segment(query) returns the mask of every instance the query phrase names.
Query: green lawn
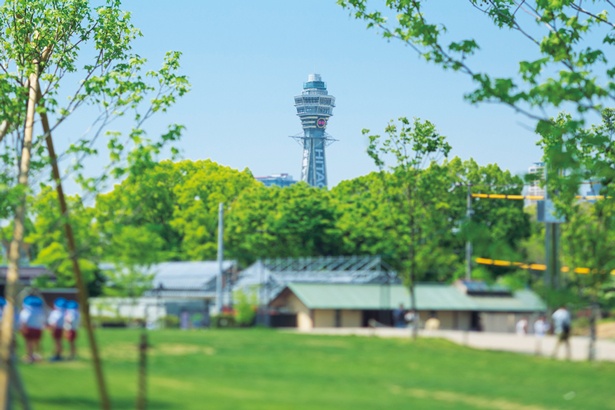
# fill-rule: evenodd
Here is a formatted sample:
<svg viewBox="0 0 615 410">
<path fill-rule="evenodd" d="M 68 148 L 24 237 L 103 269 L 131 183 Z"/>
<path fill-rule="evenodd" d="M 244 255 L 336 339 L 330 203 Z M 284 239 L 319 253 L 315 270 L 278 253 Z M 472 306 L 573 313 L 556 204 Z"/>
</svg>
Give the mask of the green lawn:
<svg viewBox="0 0 615 410">
<path fill-rule="evenodd" d="M 315 336 L 286 333 L 263 329 L 193 331 L 166 330 L 149 332 L 151 347 L 149 352 L 148 409 L 354 409 L 499 409 L 615 409 L 613 382 L 615 378 L 615 363 L 571 363 L 514 354 L 473 350 L 444 341 L 432 339 L 409 340 L 351 336 Z M 93 371 L 87 358 L 83 331 L 80 342 L 82 358 L 73 362 L 22 364 L 20 369 L 35 409 L 96 409 L 98 405 Z M 104 360 L 106 378 L 115 409 L 134 409 L 137 374 L 137 343 L 140 335 L 138 330 L 102 330 L 97 332 Z M 50 340 L 46 333 L 45 347 L 49 348 Z"/>
</svg>

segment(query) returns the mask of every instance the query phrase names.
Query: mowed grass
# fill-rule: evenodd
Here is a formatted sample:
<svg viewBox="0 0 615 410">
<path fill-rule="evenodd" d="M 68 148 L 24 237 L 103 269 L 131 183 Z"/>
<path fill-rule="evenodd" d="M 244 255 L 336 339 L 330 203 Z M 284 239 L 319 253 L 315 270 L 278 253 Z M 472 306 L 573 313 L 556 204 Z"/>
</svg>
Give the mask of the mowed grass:
<svg viewBox="0 0 615 410">
<path fill-rule="evenodd" d="M 148 332 L 151 347 L 148 353 L 148 409 L 397 409 L 409 408 L 422 409 L 615 409 L 615 364 L 566 362 L 502 352 L 479 351 L 436 339 L 387 339 L 353 336 L 321 336 L 289 333 L 264 329 L 190 331 L 168 330 Z M 55 363 L 43 362 L 32 365 L 20 364 L 20 370 L 35 409 L 98 409 L 98 397 L 83 331 L 80 340 L 81 359 L 75 361 Z M 104 370 L 114 409 L 135 408 L 139 330 L 98 330 L 97 335 L 104 360 Z M 45 347 L 50 348 L 49 334 L 45 334 Z"/>
</svg>

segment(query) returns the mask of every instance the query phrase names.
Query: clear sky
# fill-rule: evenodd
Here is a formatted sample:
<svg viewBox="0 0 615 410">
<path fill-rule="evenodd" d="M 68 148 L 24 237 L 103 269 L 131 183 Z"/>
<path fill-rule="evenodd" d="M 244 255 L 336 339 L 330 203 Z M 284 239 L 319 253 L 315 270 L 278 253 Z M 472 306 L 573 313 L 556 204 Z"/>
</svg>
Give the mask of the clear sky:
<svg viewBox="0 0 615 410">
<path fill-rule="evenodd" d="M 540 160 L 541 152 L 537 146 L 532 121 L 504 107 L 495 105 L 472 106 L 463 100 L 463 94 L 472 90 L 471 82 L 461 74 L 445 71 L 420 59 L 410 48 L 397 41 L 386 42 L 375 30 L 366 30 L 364 22 L 355 20 L 333 0 L 204 1 L 200 0 L 126 0 L 123 7 L 132 12 L 135 25 L 145 34 L 135 45 L 135 52 L 157 64 L 168 50 L 183 51 L 182 70 L 190 79 L 193 89 L 163 118 L 157 119 L 155 125 L 171 122 L 183 123 L 187 128 L 181 146 L 185 159 L 209 159 L 240 170 L 248 167 L 256 177 L 287 172 L 299 180 L 302 153 L 301 148 L 290 136 L 301 132 L 301 127 L 293 103 L 293 97 L 301 92 L 302 84 L 310 73 L 319 73 L 336 99 L 336 107 L 326 131 L 339 141 L 327 148 L 328 186 L 366 174 L 376 169 L 366 152 L 367 140 L 360 134 L 363 127 L 381 133 L 389 120 L 400 116 L 415 117 L 432 121 L 453 147 L 452 155 L 464 159 L 473 158 L 480 164 L 496 163 L 514 173 L 524 173 L 532 162 Z M 483 53 L 473 61 L 481 67 L 501 73 L 514 73 L 523 50 L 522 41 L 517 35 L 495 35 L 491 25 L 465 2 L 457 0 L 438 0 L 437 11 L 450 21 L 452 34 L 467 35 L 470 29 L 478 39 L 485 40 Z"/>
</svg>

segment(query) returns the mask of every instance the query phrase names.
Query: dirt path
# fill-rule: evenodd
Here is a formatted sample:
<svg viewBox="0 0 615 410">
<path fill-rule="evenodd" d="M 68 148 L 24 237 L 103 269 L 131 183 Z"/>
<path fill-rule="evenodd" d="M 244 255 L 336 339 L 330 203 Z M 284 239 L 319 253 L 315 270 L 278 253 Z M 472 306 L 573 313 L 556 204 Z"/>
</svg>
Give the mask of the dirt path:
<svg viewBox="0 0 615 410">
<path fill-rule="evenodd" d="M 533 355 L 552 356 L 556 343 L 556 336 L 546 336 L 539 342 L 533 335 L 519 336 L 515 334 L 501 333 L 472 332 L 456 331 L 425 331 L 420 331 L 420 337 L 435 337 L 447 339 L 459 344 L 481 349 L 507 351 Z M 410 337 L 410 329 L 382 328 L 321 328 L 299 333 L 339 335 L 354 335 L 388 337 Z M 571 360 L 587 360 L 589 337 L 576 336 L 571 338 Z M 615 361 L 615 342 L 612 340 L 598 339 L 596 353 L 597 360 L 608 361 Z M 560 359 L 565 358 L 565 348 L 561 346 L 557 355 Z"/>
</svg>

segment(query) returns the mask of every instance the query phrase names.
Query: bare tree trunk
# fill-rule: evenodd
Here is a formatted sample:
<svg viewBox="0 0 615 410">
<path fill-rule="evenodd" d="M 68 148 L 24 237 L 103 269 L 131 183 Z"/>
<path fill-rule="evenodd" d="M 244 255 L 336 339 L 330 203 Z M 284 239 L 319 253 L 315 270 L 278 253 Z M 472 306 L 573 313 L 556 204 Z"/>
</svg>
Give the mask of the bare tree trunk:
<svg viewBox="0 0 615 410">
<path fill-rule="evenodd" d="M 19 267 L 20 251 L 22 247 L 25 234 L 26 192 L 28 187 L 34 124 L 39 91 L 38 86 L 38 74 L 32 73 L 29 78 L 29 93 L 25 126 L 24 138 L 21 157 L 18 184 L 24 188 L 20 201 L 15 211 L 13 235 L 8 252 L 8 265 L 5 289 L 5 296 L 7 303 L 3 312 L 2 331 L 0 343 L 0 410 L 5 410 L 9 406 L 8 399 L 10 376 L 10 362 L 14 347 L 14 321 L 16 308 L 17 284 L 19 276 Z"/>
<path fill-rule="evenodd" d="M 419 326 L 418 317 L 418 313 L 416 307 L 415 287 L 414 280 L 414 275 L 412 272 L 410 276 L 412 282 L 409 287 L 410 294 L 411 300 L 411 308 L 413 320 L 412 327 L 412 338 L 417 340 L 418 336 L 418 324 Z"/>
<path fill-rule="evenodd" d="M 140 339 L 139 348 L 139 364 L 138 385 L 136 405 L 136 410 L 145 410 L 147 407 L 147 350 L 148 346 L 147 335 L 146 330 L 144 329 Z"/>
<path fill-rule="evenodd" d="M 596 347 L 597 331 L 596 327 L 597 313 L 598 307 L 596 303 L 592 301 L 590 312 L 589 325 L 590 335 L 588 349 L 588 360 L 593 362 L 596 358 Z"/>
<path fill-rule="evenodd" d="M 91 319 L 89 310 L 88 295 L 88 291 L 83 276 L 78 259 L 78 254 L 73 231 L 69 219 L 69 212 L 64 194 L 55 151 L 52 138 L 50 125 L 46 113 L 42 112 L 40 115 L 44 132 L 46 136 L 46 142 L 52 168 L 52 176 L 56 184 L 56 189 L 61 211 L 61 217 L 67 240 L 69 251 L 69 255 L 73 268 L 78 290 L 78 296 L 81 314 L 84 319 L 84 324 L 86 332 L 88 336 L 101 404 L 102 410 L 107 410 L 111 408 L 100 357 Z"/>
<path fill-rule="evenodd" d="M 7 120 L 5 120 L 0 123 L 0 144 L 8 132 L 9 124 Z"/>
<path fill-rule="evenodd" d="M 416 302 L 415 281 L 416 277 L 415 270 L 415 262 L 416 254 L 415 249 L 416 243 L 415 220 L 414 216 L 412 214 L 410 218 L 411 236 L 410 261 L 410 270 L 409 274 L 410 282 L 409 288 L 411 300 L 411 308 L 413 321 L 412 326 L 412 337 L 415 341 L 418 337 L 418 328 L 419 324 L 418 319 L 418 313 L 416 307 Z"/>
</svg>

